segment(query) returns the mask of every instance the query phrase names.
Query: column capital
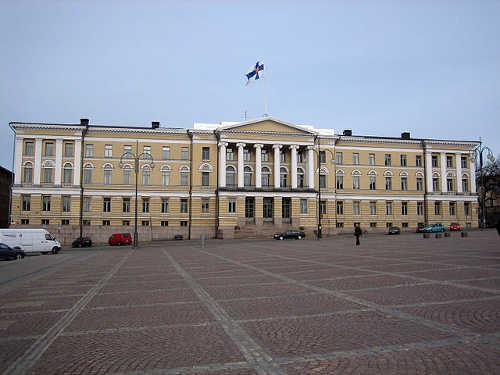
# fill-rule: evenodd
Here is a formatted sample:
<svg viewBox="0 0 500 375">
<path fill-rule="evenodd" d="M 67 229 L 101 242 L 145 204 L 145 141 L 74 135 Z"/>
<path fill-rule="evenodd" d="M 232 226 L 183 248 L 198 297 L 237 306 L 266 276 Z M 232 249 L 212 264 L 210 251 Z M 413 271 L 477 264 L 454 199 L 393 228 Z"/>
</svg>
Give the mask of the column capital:
<svg viewBox="0 0 500 375">
<path fill-rule="evenodd" d="M 229 142 L 219 142 L 218 147 L 227 147 L 228 143 Z"/>
<path fill-rule="evenodd" d="M 273 144 L 273 149 L 278 149 L 278 150 L 282 148 L 284 146 L 280 144 Z"/>
<path fill-rule="evenodd" d="M 240 147 L 243 148 L 247 145 L 244 143 L 237 143 L 236 145 L 239 149 Z"/>
<path fill-rule="evenodd" d="M 289 147 L 291 150 L 295 150 L 299 149 L 300 146 L 295 144 L 291 145 L 289 145 Z"/>
<path fill-rule="evenodd" d="M 265 146 L 262 144 L 254 144 L 253 147 L 257 149 L 258 148 L 262 148 Z"/>
<path fill-rule="evenodd" d="M 311 145 L 307 145 L 309 146 L 306 146 L 306 148 L 308 151 L 313 150 L 314 151 L 315 146 Z"/>
</svg>

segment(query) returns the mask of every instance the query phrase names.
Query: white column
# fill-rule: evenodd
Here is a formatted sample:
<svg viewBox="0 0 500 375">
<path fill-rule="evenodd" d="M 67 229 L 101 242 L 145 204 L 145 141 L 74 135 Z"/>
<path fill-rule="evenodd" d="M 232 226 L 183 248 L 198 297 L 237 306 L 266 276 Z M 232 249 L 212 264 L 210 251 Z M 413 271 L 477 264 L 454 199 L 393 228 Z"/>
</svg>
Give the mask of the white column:
<svg viewBox="0 0 500 375">
<path fill-rule="evenodd" d="M 226 185 L 226 149 L 227 143 L 222 141 L 219 145 L 219 187 L 225 187 Z"/>
<path fill-rule="evenodd" d="M 274 172 L 273 170 L 274 178 L 274 184 L 275 188 L 279 188 L 280 186 L 280 150 L 282 146 L 283 145 L 276 144 L 274 146 L 273 144 L 274 154 Z"/>
<path fill-rule="evenodd" d="M 291 184 L 293 189 L 297 188 L 297 150 L 299 146 L 297 145 L 292 145 L 290 146 L 291 152 Z"/>
<path fill-rule="evenodd" d="M 310 188 L 314 188 L 315 183 L 314 172 L 314 151 L 313 146 L 308 146 L 307 151 L 308 149 L 307 156 L 307 179 L 308 187 Z"/>
<path fill-rule="evenodd" d="M 81 158 L 82 144 L 81 140 L 76 140 L 75 142 L 74 157 L 73 177 L 74 185 L 79 185 L 80 183 L 81 165 Z"/>
<path fill-rule="evenodd" d="M 55 153 L 56 158 L 55 165 L 54 184 L 57 185 L 61 185 L 61 179 L 62 159 L 62 147 L 63 143 L 62 139 L 56 139 L 56 155 Z"/>
<path fill-rule="evenodd" d="M 237 143 L 238 151 L 238 187 L 240 188 L 244 187 L 244 155 L 243 157 L 244 151 L 245 143 Z"/>
<path fill-rule="evenodd" d="M 473 194 L 477 193 L 476 186 L 476 182 L 475 163 L 474 154 L 471 154 L 469 159 L 470 177 L 470 192 Z"/>
<path fill-rule="evenodd" d="M 429 193 L 433 192 L 432 173 L 432 156 L 431 151 L 426 151 L 425 154 L 425 170 L 426 176 L 427 192 Z"/>
<path fill-rule="evenodd" d="M 446 164 L 446 154 L 445 152 L 441 152 L 440 155 L 440 162 L 441 182 L 441 191 L 444 193 L 448 192 L 447 191 Z"/>
<path fill-rule="evenodd" d="M 15 149 L 14 170 L 15 175 L 14 176 L 14 184 L 20 184 L 22 181 L 22 166 L 23 144 L 23 137 L 16 137 Z"/>
<path fill-rule="evenodd" d="M 457 174 L 456 181 L 457 191 L 458 193 L 462 193 L 463 192 L 462 187 L 462 176 L 461 157 L 461 152 L 460 154 L 459 152 L 455 154 L 456 170 L 456 176 Z"/>
<path fill-rule="evenodd" d="M 39 185 L 40 184 L 41 174 L 41 166 L 42 144 L 42 139 L 38 137 L 35 141 L 35 161 L 33 173 L 34 177 L 34 181 L 33 179 L 35 185 Z"/>
<path fill-rule="evenodd" d="M 256 162 L 255 167 L 255 184 L 256 188 L 260 188 L 262 187 L 261 174 L 262 167 L 261 166 L 261 156 L 262 156 L 261 152 L 263 145 L 261 144 L 254 144 L 255 152 L 255 158 Z"/>
</svg>

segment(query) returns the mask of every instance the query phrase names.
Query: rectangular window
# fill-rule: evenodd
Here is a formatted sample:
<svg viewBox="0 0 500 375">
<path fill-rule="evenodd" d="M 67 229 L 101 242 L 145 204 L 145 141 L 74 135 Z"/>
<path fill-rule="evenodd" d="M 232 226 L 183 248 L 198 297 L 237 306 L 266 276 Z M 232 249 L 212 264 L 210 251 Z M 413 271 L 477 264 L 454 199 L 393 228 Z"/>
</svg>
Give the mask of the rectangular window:
<svg viewBox="0 0 500 375">
<path fill-rule="evenodd" d="M 64 146 L 64 156 L 67 157 L 73 157 L 74 155 L 74 144 L 72 143 L 65 143 Z"/>
<path fill-rule="evenodd" d="M 163 171 L 162 172 L 162 185 L 164 186 L 168 186 L 169 184 L 170 172 L 165 170 Z"/>
<path fill-rule="evenodd" d="M 181 186 L 188 186 L 189 184 L 189 172 L 182 172 L 180 173 L 181 177 Z"/>
<path fill-rule="evenodd" d="M 408 228 L 408 223 L 407 222 L 403 222 L 402 225 L 403 228 Z"/>
<path fill-rule="evenodd" d="M 285 151 L 281 150 L 280 153 L 280 161 L 281 163 L 285 163 L 286 161 L 286 155 Z"/>
<path fill-rule="evenodd" d="M 30 209 L 31 197 L 28 195 L 23 195 L 22 198 L 22 211 L 30 211 Z"/>
<path fill-rule="evenodd" d="M 388 201 L 390 202 L 386 202 L 386 215 L 392 215 L 393 213 L 392 206 L 392 202 Z"/>
<path fill-rule="evenodd" d="M 33 179 L 33 169 L 31 165 L 29 164 L 24 166 L 24 182 L 30 184 L 32 183 Z"/>
<path fill-rule="evenodd" d="M 435 202 L 435 215 L 441 215 L 441 207 L 440 202 Z"/>
<path fill-rule="evenodd" d="M 451 216 L 455 216 L 456 214 L 456 203 L 454 202 L 449 202 L 449 215 Z"/>
<path fill-rule="evenodd" d="M 319 177 L 320 185 L 321 188 L 326 188 L 326 176 L 323 174 L 322 173 Z"/>
<path fill-rule="evenodd" d="M 90 212 L 91 208 L 91 197 L 83 197 L 83 211 L 86 212 Z"/>
<path fill-rule="evenodd" d="M 261 154 L 261 158 L 263 162 L 268 162 L 269 160 L 269 155 L 268 150 L 264 149 L 262 149 Z"/>
<path fill-rule="evenodd" d="M 371 222 L 370 224 L 370 228 L 376 228 L 377 227 L 377 223 L 375 222 Z"/>
<path fill-rule="evenodd" d="M 71 200 L 70 196 L 63 196 L 62 205 L 62 211 L 65 212 L 70 212 L 71 210 Z"/>
<path fill-rule="evenodd" d="M 142 184 L 145 185 L 150 185 L 150 170 L 147 169 L 143 169 L 142 174 Z"/>
<path fill-rule="evenodd" d="M 187 147 L 182 147 L 181 150 L 181 159 L 184 160 L 188 160 L 189 158 L 189 148 Z"/>
<path fill-rule="evenodd" d="M 47 212 L 51 210 L 51 197 L 49 196 L 43 196 L 42 199 L 42 211 L 43 211 Z"/>
<path fill-rule="evenodd" d="M 89 226 L 91 225 L 91 221 L 86 219 L 83 220 L 83 225 L 85 226 Z"/>
<path fill-rule="evenodd" d="M 111 185 L 111 181 L 112 171 L 111 169 L 105 169 L 104 172 L 104 184 L 107 185 Z"/>
<path fill-rule="evenodd" d="M 161 209 L 161 213 L 168 213 L 169 209 L 169 199 L 167 198 L 162 198 Z"/>
<path fill-rule="evenodd" d="M 344 208 L 343 201 L 337 201 L 336 204 L 336 211 L 337 215 L 343 215 L 344 213 Z"/>
<path fill-rule="evenodd" d="M 41 225 L 49 225 L 50 223 L 49 219 L 42 219 L 41 221 Z"/>
<path fill-rule="evenodd" d="M 370 213 L 371 215 L 375 215 L 377 214 L 376 203 L 377 202 L 370 202 Z"/>
<path fill-rule="evenodd" d="M 392 227 L 392 222 L 386 222 L 386 228 L 388 228 Z"/>
<path fill-rule="evenodd" d="M 431 158 L 431 163 L 433 168 L 438 168 L 438 159 L 436 155 L 432 155 Z"/>
<path fill-rule="evenodd" d="M 336 152 L 336 163 L 339 165 L 343 164 L 343 156 L 342 152 Z"/>
<path fill-rule="evenodd" d="M 122 223 L 123 226 L 130 226 L 130 221 L 128 220 L 123 220 Z"/>
<path fill-rule="evenodd" d="M 369 156 L 369 165 L 375 165 L 375 155 L 374 153 L 370 153 Z"/>
<path fill-rule="evenodd" d="M 353 189 L 357 190 L 360 189 L 360 176 L 353 176 Z"/>
<path fill-rule="evenodd" d="M 104 157 L 109 158 L 113 157 L 112 156 L 112 145 L 108 144 L 106 144 L 104 150 Z"/>
<path fill-rule="evenodd" d="M 416 166 L 418 167 L 422 167 L 422 156 L 420 155 L 416 155 Z"/>
<path fill-rule="evenodd" d="M 209 186 L 209 172 L 202 172 L 202 186 Z"/>
<path fill-rule="evenodd" d="M 85 147 L 85 157 L 93 157 L 94 155 L 94 145 L 92 144 L 86 144 Z"/>
<path fill-rule="evenodd" d="M 359 153 L 353 153 L 353 164 L 358 165 L 359 163 Z"/>
<path fill-rule="evenodd" d="M 151 146 L 149 145 L 144 145 L 143 148 L 143 154 L 146 155 L 151 156 Z"/>
<path fill-rule="evenodd" d="M 408 186 L 407 177 L 401 177 L 401 189 L 402 191 L 406 191 L 408 190 Z"/>
<path fill-rule="evenodd" d="M 170 147 L 166 146 L 163 146 L 162 149 L 162 159 L 165 160 L 169 160 L 170 158 Z"/>
<path fill-rule="evenodd" d="M 161 221 L 161 226 L 163 227 L 167 227 L 168 225 L 168 221 Z"/>
<path fill-rule="evenodd" d="M 320 163 L 326 163 L 326 151 L 319 151 L 319 155 Z"/>
<path fill-rule="evenodd" d="M 401 210 L 401 214 L 404 216 L 407 216 L 408 214 L 408 203 L 406 202 L 402 202 Z"/>
<path fill-rule="evenodd" d="M 111 212 L 111 198 L 107 197 L 108 198 L 104 198 L 103 203 L 103 212 L 107 213 Z"/>
<path fill-rule="evenodd" d="M 298 163 L 302 163 L 303 161 L 303 153 L 299 151 L 297 151 L 297 161 Z"/>
<path fill-rule="evenodd" d="M 344 223 L 342 222 L 337 222 L 336 224 L 336 228 L 344 228 Z"/>
<path fill-rule="evenodd" d="M 127 213 L 131 212 L 130 211 L 130 198 L 123 198 L 122 203 L 122 212 Z"/>
<path fill-rule="evenodd" d="M 45 145 L 45 156 L 54 156 L 54 143 L 52 142 L 46 142 Z"/>
<path fill-rule="evenodd" d="M 83 173 L 84 180 L 84 184 L 92 184 L 92 169 L 90 168 L 84 168 Z"/>
<path fill-rule="evenodd" d="M 181 199 L 181 203 L 180 210 L 181 213 L 188 213 L 188 200 L 186 199 Z"/>
<path fill-rule="evenodd" d="M 439 182 L 439 178 L 434 178 L 432 179 L 433 185 L 433 191 L 440 191 Z"/>
<path fill-rule="evenodd" d="M 234 153 L 232 149 L 228 148 L 227 150 L 226 148 L 226 160 L 231 161 L 235 160 L 234 159 Z"/>
<path fill-rule="evenodd" d="M 102 222 L 102 226 L 110 226 L 110 220 L 103 220 Z"/>
<path fill-rule="evenodd" d="M 408 166 L 407 165 L 407 155 L 403 154 L 401 154 L 400 157 L 401 166 L 404 167 Z"/>
<path fill-rule="evenodd" d="M 243 160 L 248 162 L 249 161 L 251 160 L 251 155 L 250 151 L 251 150 L 245 149 L 243 151 Z"/>
<path fill-rule="evenodd" d="M 461 160 L 461 167 L 463 168 L 467 168 L 467 157 L 463 157 L 462 155 Z"/>
<path fill-rule="evenodd" d="M 321 200 L 319 206 L 321 215 L 326 215 L 327 213 L 327 204 L 325 200 Z"/>
<path fill-rule="evenodd" d="M 21 224 L 24 225 L 29 225 L 29 219 L 21 219 Z"/>
<path fill-rule="evenodd" d="M 301 214 L 307 214 L 307 199 L 301 199 L 300 202 L 300 210 Z"/>
<path fill-rule="evenodd" d="M 26 142 L 25 144 L 24 155 L 27 156 L 33 156 L 34 154 L 34 143 L 32 142 Z"/>
<path fill-rule="evenodd" d="M 206 161 L 210 160 L 210 148 L 208 147 L 202 147 L 202 158 L 205 162 Z"/>
<path fill-rule="evenodd" d="M 141 223 L 142 226 L 148 226 L 150 225 L 150 221 L 148 220 L 142 220 Z"/>
<path fill-rule="evenodd" d="M 69 225 L 69 220 L 67 219 L 62 219 L 61 221 L 61 225 Z"/>
<path fill-rule="evenodd" d="M 448 155 L 446 156 L 447 168 L 453 168 L 453 157 Z"/>
<path fill-rule="evenodd" d="M 469 191 L 468 184 L 468 179 L 462 179 L 462 190 L 465 194 L 466 193 Z"/>
<path fill-rule="evenodd" d="M 149 213 L 150 211 L 150 199 L 148 198 L 142 198 L 142 212 L 145 213 Z"/>
<path fill-rule="evenodd" d="M 234 199 L 230 199 L 228 203 L 228 212 L 231 213 L 235 213 L 236 211 L 236 200 Z"/>
<path fill-rule="evenodd" d="M 130 145 L 124 145 L 123 148 L 123 153 L 126 154 L 132 154 L 132 146 Z M 131 155 L 127 155 L 126 158 L 130 158 Z"/>
<path fill-rule="evenodd" d="M 391 154 L 385 154 L 385 166 L 391 166 Z"/>
<path fill-rule="evenodd" d="M 356 216 L 360 215 L 360 202 L 358 201 L 354 201 L 353 204 L 353 215 L 357 215 Z"/>
<path fill-rule="evenodd" d="M 453 180 L 452 178 L 447 178 L 447 189 L 449 192 L 454 191 L 454 187 Z"/>
<path fill-rule="evenodd" d="M 209 213 L 209 199 L 202 199 L 202 213 Z"/>
<path fill-rule="evenodd" d="M 52 183 L 53 169 L 54 168 L 49 167 L 47 168 L 43 168 L 44 172 L 44 183 Z"/>
<path fill-rule="evenodd" d="M 392 190 L 392 177 L 385 177 L 385 189 L 388 190 Z"/>
<path fill-rule="evenodd" d="M 470 216 L 471 212 L 470 214 L 470 203 L 468 202 L 464 202 L 464 215 L 466 216 Z"/>
<path fill-rule="evenodd" d="M 339 189 L 343 189 L 343 176 L 339 175 L 337 176 L 336 177 L 336 188 Z"/>
<path fill-rule="evenodd" d="M 417 202 L 417 215 L 419 216 L 423 216 L 424 214 L 424 207 L 423 202 Z"/>
<path fill-rule="evenodd" d="M 186 227 L 188 226 L 188 222 L 186 221 L 180 221 L 180 226 L 182 227 Z"/>
<path fill-rule="evenodd" d="M 129 185 L 131 182 L 131 169 L 123 169 L 123 184 L 125 185 Z"/>
<path fill-rule="evenodd" d="M 423 191 L 423 178 L 419 177 L 417 177 L 416 182 L 417 191 Z"/>
<path fill-rule="evenodd" d="M 371 176 L 369 177 L 370 181 L 370 190 L 376 190 L 376 176 Z"/>
<path fill-rule="evenodd" d="M 66 166 L 63 170 L 63 183 L 67 185 L 72 183 L 72 169 L 70 168 L 66 168 Z"/>
</svg>

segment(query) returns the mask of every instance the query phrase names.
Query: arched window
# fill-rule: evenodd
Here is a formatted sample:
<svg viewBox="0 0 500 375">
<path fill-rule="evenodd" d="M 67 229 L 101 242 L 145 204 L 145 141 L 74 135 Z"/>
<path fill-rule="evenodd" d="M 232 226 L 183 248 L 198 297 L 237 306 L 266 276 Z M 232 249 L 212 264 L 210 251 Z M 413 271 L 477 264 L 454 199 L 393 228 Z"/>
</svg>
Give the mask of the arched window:
<svg viewBox="0 0 500 375">
<path fill-rule="evenodd" d="M 108 163 L 103 166 L 104 170 L 104 184 L 107 185 L 111 185 L 112 181 L 112 171 L 113 167 L 112 164 Z"/>
<path fill-rule="evenodd" d="M 92 177 L 93 165 L 90 163 L 88 163 L 84 165 L 83 177 L 84 181 L 82 181 L 86 184 L 92 184 Z"/>
<path fill-rule="evenodd" d="M 232 166 L 227 166 L 226 169 L 226 186 L 232 187 L 230 186 L 235 186 L 235 168 Z"/>
<path fill-rule="evenodd" d="M 303 188 L 304 186 L 305 181 L 304 178 L 304 170 L 301 168 L 297 168 L 297 187 L 299 188 Z"/>
<path fill-rule="evenodd" d="M 469 192 L 469 178 L 467 174 L 463 174 L 462 177 L 462 192 L 465 193 Z"/>
<path fill-rule="evenodd" d="M 181 186 L 188 186 L 189 184 L 189 176 L 190 170 L 188 166 L 183 166 L 180 168 Z"/>
<path fill-rule="evenodd" d="M 43 164 L 42 168 L 43 170 L 43 174 L 44 180 L 43 178 L 43 183 L 53 183 L 53 174 L 54 166 L 52 161 L 48 160 Z"/>
<path fill-rule="evenodd" d="M 249 166 L 245 166 L 244 169 L 244 186 L 251 186 L 252 184 L 252 175 L 253 171 L 252 170 Z"/>
<path fill-rule="evenodd" d="M 165 165 L 161 167 L 162 181 L 162 185 L 164 186 L 168 186 L 170 183 L 170 174 L 171 168 L 167 165 Z"/>
<path fill-rule="evenodd" d="M 271 173 L 269 168 L 267 167 L 262 167 L 261 172 L 261 183 L 262 187 L 266 187 L 270 186 L 270 175 Z"/>
<path fill-rule="evenodd" d="M 73 171 L 72 164 L 68 162 L 69 163 L 65 163 L 63 167 L 63 183 L 67 185 L 73 184 L 72 183 L 72 173 Z"/>
<path fill-rule="evenodd" d="M 123 183 L 124 185 L 128 185 L 132 183 L 131 182 L 132 166 L 129 164 L 125 164 L 122 169 L 123 177 Z"/>
<path fill-rule="evenodd" d="M 145 165 L 142 169 L 142 184 L 145 185 L 149 185 L 151 184 L 150 177 L 151 173 L 151 169 L 149 166 Z"/>
<path fill-rule="evenodd" d="M 31 162 L 26 162 L 24 165 L 24 177 L 23 182 L 28 184 L 32 184 L 33 182 L 33 167 Z"/>
<path fill-rule="evenodd" d="M 287 183 L 288 173 L 287 169 L 283 167 L 281 167 L 280 170 L 280 187 L 284 188 L 287 187 Z"/>
</svg>

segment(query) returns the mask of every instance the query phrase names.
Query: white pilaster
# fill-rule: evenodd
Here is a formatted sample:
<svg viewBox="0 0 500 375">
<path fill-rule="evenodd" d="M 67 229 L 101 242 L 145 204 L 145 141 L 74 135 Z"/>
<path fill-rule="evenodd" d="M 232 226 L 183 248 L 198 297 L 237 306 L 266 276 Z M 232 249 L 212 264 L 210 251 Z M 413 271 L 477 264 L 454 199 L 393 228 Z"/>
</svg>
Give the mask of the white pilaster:
<svg viewBox="0 0 500 375">
<path fill-rule="evenodd" d="M 292 145 L 290 146 L 291 152 L 291 183 L 293 189 L 297 188 L 297 153 L 298 145 Z"/>
<path fill-rule="evenodd" d="M 433 192 L 432 173 L 432 156 L 431 151 L 426 151 L 425 154 L 425 170 L 426 176 L 427 192 L 429 193 Z"/>
<path fill-rule="evenodd" d="M 42 144 L 42 139 L 38 137 L 35 141 L 35 161 L 33 173 L 34 180 L 33 180 L 35 185 L 39 185 L 40 184 L 41 176 L 41 166 Z"/>
<path fill-rule="evenodd" d="M 469 158 L 470 178 L 470 192 L 473 194 L 477 193 L 476 186 L 476 182 L 475 163 L 474 154 L 471 154 L 470 158 Z"/>
<path fill-rule="evenodd" d="M 463 192 L 462 185 L 462 176 L 461 157 L 461 153 L 459 152 L 455 154 L 456 168 L 456 181 L 457 191 L 458 193 L 462 193 Z"/>
<path fill-rule="evenodd" d="M 241 188 L 244 186 L 244 162 L 243 157 L 244 159 L 244 148 L 246 144 L 244 143 L 237 143 L 238 151 L 238 187 Z"/>
<path fill-rule="evenodd" d="M 75 141 L 74 160 L 74 165 L 73 170 L 74 178 L 73 176 L 74 185 L 79 185 L 80 183 L 81 165 L 81 157 L 82 145 L 81 140 L 77 140 Z"/>
<path fill-rule="evenodd" d="M 274 178 L 274 184 L 275 188 L 279 188 L 280 186 L 280 150 L 282 146 L 283 145 L 276 144 L 274 146 L 273 144 L 274 154 L 274 172 L 273 170 Z"/>
<path fill-rule="evenodd" d="M 307 151 L 307 183 L 309 188 L 314 188 L 315 183 L 314 174 L 314 151 L 313 146 L 308 146 Z"/>
<path fill-rule="evenodd" d="M 446 154 L 445 152 L 441 152 L 440 155 L 440 162 L 441 182 L 441 190 L 444 194 L 445 193 L 447 192 L 447 188 L 446 163 Z"/>
<path fill-rule="evenodd" d="M 256 188 L 260 188 L 262 187 L 261 174 L 262 167 L 261 166 L 261 159 L 262 153 L 261 155 L 263 145 L 261 144 L 254 144 L 255 152 L 255 158 L 256 162 L 255 167 L 255 184 Z"/>
<path fill-rule="evenodd" d="M 219 145 L 219 166 L 220 164 L 219 171 L 219 187 L 225 187 L 226 185 L 226 149 L 227 143 L 222 141 Z"/>
<path fill-rule="evenodd" d="M 54 181 L 55 185 L 61 185 L 61 179 L 62 159 L 62 147 L 63 143 L 62 139 L 56 139 L 56 152 L 55 157 L 56 155 L 55 168 Z"/>
<path fill-rule="evenodd" d="M 22 166 L 23 144 L 23 137 L 16 137 L 15 149 L 14 170 L 15 175 L 14 176 L 14 183 L 19 185 L 22 181 Z"/>
</svg>

